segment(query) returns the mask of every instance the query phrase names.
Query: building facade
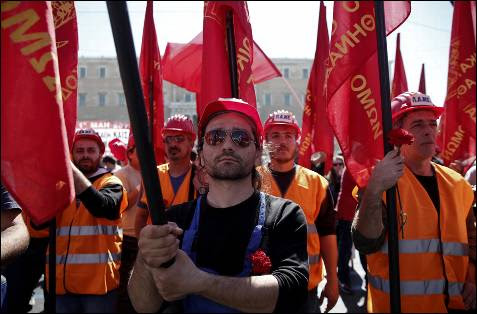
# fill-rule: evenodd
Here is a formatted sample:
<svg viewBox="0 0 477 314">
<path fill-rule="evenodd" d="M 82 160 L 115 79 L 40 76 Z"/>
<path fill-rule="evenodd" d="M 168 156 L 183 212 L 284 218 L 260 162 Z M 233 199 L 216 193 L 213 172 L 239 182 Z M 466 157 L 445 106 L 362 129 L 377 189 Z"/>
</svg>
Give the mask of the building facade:
<svg viewBox="0 0 477 314">
<path fill-rule="evenodd" d="M 126 103 L 118 66 L 117 58 L 79 58 L 78 71 L 78 121 L 96 121 L 94 120 L 128 122 L 129 120 Z M 310 71 L 313 59 L 274 59 L 272 60 L 282 73 L 283 77 L 274 79 L 255 85 L 258 110 L 263 122 L 273 110 L 285 109 L 293 112 L 300 123 L 302 119 L 303 104 Z M 196 122 L 196 99 L 195 94 L 164 80 L 163 85 L 165 120 L 172 115 L 179 113 L 189 116 Z"/>
</svg>

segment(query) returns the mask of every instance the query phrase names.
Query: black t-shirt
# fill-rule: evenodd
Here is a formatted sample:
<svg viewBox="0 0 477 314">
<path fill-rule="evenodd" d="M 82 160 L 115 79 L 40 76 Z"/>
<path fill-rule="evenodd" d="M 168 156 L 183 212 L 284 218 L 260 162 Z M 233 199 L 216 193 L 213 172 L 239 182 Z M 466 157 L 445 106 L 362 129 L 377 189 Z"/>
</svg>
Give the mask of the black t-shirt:
<svg viewBox="0 0 477 314">
<path fill-rule="evenodd" d="M 421 184 L 424 187 L 432 201 L 439 214 L 440 210 L 440 203 L 438 187 L 437 179 L 435 175 L 435 174 L 431 176 L 424 176 L 416 175 L 415 173 L 415 176 Z"/>
<path fill-rule="evenodd" d="M 274 312 L 294 312 L 305 302 L 307 295 L 308 274 L 307 235 L 306 219 L 302 210 L 297 204 L 285 199 L 267 195 L 266 216 L 261 247 L 271 259 L 272 265 L 271 273 L 276 277 L 279 284 L 279 296 L 276 307 Z M 210 268 L 225 276 L 233 276 L 242 270 L 245 257 L 245 253 L 252 231 L 258 221 L 259 193 L 255 192 L 250 198 L 239 204 L 228 208 L 214 208 L 207 204 L 206 197 L 202 197 L 198 239 L 195 245 L 197 256 L 197 266 Z M 185 232 L 190 226 L 195 209 L 197 200 L 171 207 L 166 213 L 167 220 L 175 222 Z"/>
<path fill-rule="evenodd" d="M 21 208 L 17 203 L 15 200 L 8 191 L 3 185 L 3 183 L 0 185 L 1 189 L 1 210 L 19 209 Z"/>
</svg>

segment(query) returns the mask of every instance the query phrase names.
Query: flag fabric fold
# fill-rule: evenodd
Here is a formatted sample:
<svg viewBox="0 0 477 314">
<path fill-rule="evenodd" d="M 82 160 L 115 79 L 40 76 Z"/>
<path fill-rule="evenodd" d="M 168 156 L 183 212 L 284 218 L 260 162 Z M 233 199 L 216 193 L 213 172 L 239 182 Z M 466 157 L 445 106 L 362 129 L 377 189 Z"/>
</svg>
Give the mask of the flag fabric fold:
<svg viewBox="0 0 477 314">
<path fill-rule="evenodd" d="M 299 164 L 307 168 L 311 169 L 311 163 L 310 159 L 312 154 L 319 151 L 326 153 L 325 167 L 324 172 L 325 174 L 329 172 L 332 166 L 334 147 L 334 141 L 333 132 L 329 124 L 326 109 L 326 96 L 324 92 L 325 78 L 325 61 L 328 57 L 329 45 L 329 41 L 326 17 L 326 9 L 322 1 L 320 1 L 320 8 L 315 56 L 311 70 L 307 88 L 302 123 L 302 135 L 299 150 Z"/>
<path fill-rule="evenodd" d="M 229 60 L 227 48 L 226 23 L 226 16 L 228 12 L 232 12 L 237 66 L 237 75 L 239 98 L 256 107 L 256 100 L 254 86 L 254 79 L 252 74 L 253 52 L 253 39 L 251 25 L 249 20 L 248 7 L 246 1 L 204 1 L 203 45 L 200 100 L 198 112 L 202 113 L 204 105 L 221 97 L 227 98 L 232 97 Z"/>
<path fill-rule="evenodd" d="M 51 3 L 55 28 L 56 43 L 61 84 L 63 107 L 66 128 L 69 147 L 72 149 L 72 143 L 75 131 L 77 116 L 77 101 L 78 79 L 77 71 L 78 61 L 78 35 L 76 15 L 74 1 L 52 1 Z"/>
<path fill-rule="evenodd" d="M 470 2 L 466 1 L 455 1 L 454 8 L 449 57 L 448 83 L 445 104 L 445 111 L 441 119 L 440 132 L 438 140 L 439 145 L 442 151 L 441 156 L 445 164 L 447 165 L 456 160 L 465 160 L 475 156 L 476 104 L 476 82 L 475 84 L 476 70 L 475 66 L 476 60 L 476 47 L 472 32 L 468 32 L 472 27 L 472 19 Z"/>
<path fill-rule="evenodd" d="M 408 91 L 408 87 L 404 65 L 400 48 L 400 33 L 398 33 L 397 36 L 396 50 L 395 59 L 395 65 L 393 78 L 391 92 L 391 99 L 403 93 Z"/>
<path fill-rule="evenodd" d="M 384 156 L 382 116 L 378 59 L 377 55 L 376 24 L 374 10 L 374 1 L 360 1 L 358 2 L 334 2 L 333 25 L 330 47 L 329 57 L 326 61 L 326 91 L 328 102 L 328 112 L 329 120 L 342 151 L 347 167 L 358 185 L 362 187 L 366 185 L 373 166 Z M 384 5 L 387 36 L 406 20 L 410 13 L 411 9 L 410 1 L 386 1 Z"/>
<path fill-rule="evenodd" d="M 425 66 L 423 62 L 421 69 L 420 79 L 418 91 L 424 94 L 426 94 L 426 90 L 425 73 Z"/>
<path fill-rule="evenodd" d="M 75 196 L 63 107 L 60 71 L 57 58 L 57 47 L 60 43 L 56 41 L 55 28 L 51 3 L 47 1 L 26 1 L 24 2 L 2 2 L 1 23 L 1 175 L 3 183 L 32 220 L 38 224 L 48 221 L 72 202 Z M 57 23 L 58 32 L 61 27 Z"/>
<path fill-rule="evenodd" d="M 149 122 L 152 120 L 152 125 L 149 126 L 152 137 L 152 143 L 156 161 L 158 165 L 165 162 L 164 146 L 161 133 L 164 123 L 164 106 L 162 76 L 162 66 L 160 53 L 158 44 L 153 15 L 153 1 L 147 1 L 143 32 L 141 51 L 139 63 L 139 67 L 142 87 L 143 91 L 145 104 Z"/>
</svg>

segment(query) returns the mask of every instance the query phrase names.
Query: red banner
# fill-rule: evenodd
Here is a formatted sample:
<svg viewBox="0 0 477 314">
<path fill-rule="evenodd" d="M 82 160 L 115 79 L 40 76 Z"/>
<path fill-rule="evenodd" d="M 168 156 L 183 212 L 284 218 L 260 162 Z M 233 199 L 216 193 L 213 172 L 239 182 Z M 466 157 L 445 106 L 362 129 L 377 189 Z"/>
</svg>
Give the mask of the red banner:
<svg viewBox="0 0 477 314">
<path fill-rule="evenodd" d="M 252 74 L 253 50 L 253 39 L 251 26 L 249 20 L 248 9 L 246 1 L 204 1 L 203 48 L 202 63 L 203 67 L 201 85 L 201 104 L 206 104 L 220 97 L 232 98 L 230 75 L 229 59 L 227 50 L 226 21 L 226 14 L 232 11 L 237 65 L 238 97 L 256 108 L 256 100 Z"/>
<path fill-rule="evenodd" d="M 476 62 L 476 47 L 472 32 L 468 32 L 472 27 L 472 20 L 470 2 L 466 1 L 455 1 L 454 8 L 449 59 L 447 95 L 445 102 L 445 113 L 441 120 L 441 131 L 439 141 L 438 141 L 442 150 L 441 156 L 447 166 L 454 160 L 463 160 L 467 159 L 475 154 L 476 107 L 476 70 L 475 66 Z"/>
<path fill-rule="evenodd" d="M 63 108 L 66 128 L 68 141 L 70 149 L 72 148 L 72 143 L 74 135 L 77 116 L 77 96 L 78 80 L 77 76 L 78 54 L 78 39 L 77 22 L 74 1 L 52 1 L 51 3 L 55 28 L 57 53 L 62 91 Z"/>
<path fill-rule="evenodd" d="M 332 167 L 334 148 L 333 133 L 328 121 L 326 109 L 326 97 L 324 93 L 325 75 L 325 61 L 328 57 L 329 45 L 329 41 L 326 17 L 326 8 L 320 0 L 320 12 L 319 16 L 317 40 L 314 61 L 312 66 L 307 89 L 302 124 L 302 134 L 299 151 L 299 164 L 307 168 L 311 168 L 310 158 L 313 153 L 319 151 L 326 153 L 326 157 L 324 173 L 328 173 Z"/>
<path fill-rule="evenodd" d="M 419 86 L 418 91 L 424 94 L 426 94 L 426 90 L 425 73 L 425 66 L 423 62 L 421 70 Z"/>
<path fill-rule="evenodd" d="M 50 2 L 38 1 L 12 2 L 2 2 L 1 23 L 1 150 L 1 178 L 3 183 L 34 222 L 38 224 L 46 222 L 71 203 L 75 197 L 61 93 L 60 76 L 58 64 L 54 21 Z"/>
<path fill-rule="evenodd" d="M 203 34 L 202 32 L 193 38 L 188 44 L 173 43 L 168 43 L 162 60 L 163 70 L 163 75 L 164 79 L 176 85 L 196 93 L 200 93 L 201 86 L 202 70 Z M 253 59 L 252 64 L 253 80 L 254 84 L 257 84 L 282 75 L 279 70 L 260 48 L 255 41 L 253 44 Z M 196 97 L 196 103 L 200 105 L 199 94 Z M 197 110 L 199 116 L 202 110 Z"/>
<path fill-rule="evenodd" d="M 400 33 L 398 33 L 397 36 L 396 52 L 395 59 L 395 65 L 393 78 L 391 92 L 391 99 L 403 93 L 408 91 L 408 87 L 404 65 L 400 49 Z"/>
<path fill-rule="evenodd" d="M 365 186 L 375 163 L 383 157 L 383 131 L 381 115 L 381 100 L 376 35 L 376 25 L 374 11 L 374 3 L 370 1 L 356 1 L 354 2 L 334 2 L 334 9 L 332 35 L 330 45 L 330 53 L 326 63 L 328 111 L 329 120 L 342 150 L 347 167 L 360 187 Z M 410 13 L 411 7 L 409 1 L 386 1 L 384 5 L 386 26 L 386 34 L 390 33 L 407 19 Z"/>
<path fill-rule="evenodd" d="M 153 15 L 153 1 L 147 1 L 143 32 L 141 51 L 139 65 L 141 80 L 147 114 L 150 122 L 152 116 L 152 127 L 150 124 L 148 128 L 152 128 L 152 140 L 156 163 L 159 165 L 165 162 L 164 151 L 164 147 L 161 133 L 164 123 L 164 105 L 162 79 L 162 70 L 161 59 L 157 39 Z"/>
</svg>

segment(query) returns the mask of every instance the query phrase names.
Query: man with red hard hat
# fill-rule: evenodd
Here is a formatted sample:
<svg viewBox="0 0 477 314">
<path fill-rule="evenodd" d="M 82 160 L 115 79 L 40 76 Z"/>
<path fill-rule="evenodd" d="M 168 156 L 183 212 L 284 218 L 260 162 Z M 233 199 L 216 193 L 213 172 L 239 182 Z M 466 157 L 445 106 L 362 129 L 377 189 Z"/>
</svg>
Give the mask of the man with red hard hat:
<svg viewBox="0 0 477 314">
<path fill-rule="evenodd" d="M 368 312 L 390 312 L 388 262 L 387 229 L 385 221 L 385 191 L 396 184 L 396 214 L 398 226 L 401 304 L 402 312 L 449 312 L 467 309 L 475 309 L 476 300 L 475 281 L 475 242 L 470 248 L 468 236 L 475 235 L 475 226 L 471 209 L 473 194 L 470 186 L 461 175 L 446 167 L 430 162 L 436 150 L 437 120 L 443 112 L 443 108 L 435 106 L 428 95 L 416 92 L 406 92 L 394 98 L 391 103 L 393 127 L 403 129 L 414 136 L 414 141 L 389 152 L 376 164 L 367 186 L 362 195 L 352 226 L 353 241 L 357 249 L 367 255 L 368 269 Z"/>
<path fill-rule="evenodd" d="M 319 307 L 325 296 L 328 300 L 326 312 L 333 308 L 339 298 L 338 282 L 336 269 L 337 265 L 337 249 L 335 225 L 336 221 L 336 214 L 331 193 L 328 186 L 328 181 L 322 176 L 310 170 L 295 164 L 301 131 L 295 116 L 291 112 L 284 110 L 279 110 L 271 113 L 264 125 L 265 141 L 270 153 L 270 164 L 258 167 L 266 183 L 270 182 L 270 194 L 292 200 L 301 206 L 305 214 L 308 228 L 307 237 L 307 245 L 309 260 L 309 267 L 308 298 L 303 309 L 304 312 L 320 312 Z M 321 297 L 318 298 L 317 289 L 318 285 L 323 278 L 322 269 L 322 259 L 326 268 L 327 282 Z"/>
<path fill-rule="evenodd" d="M 195 188 L 193 182 L 195 171 L 194 167 L 190 158 L 196 136 L 191 119 L 181 114 L 177 114 L 170 117 L 166 122 L 162 131 L 162 135 L 164 143 L 165 151 L 168 162 L 157 167 L 164 203 L 166 209 L 173 205 L 180 204 L 194 199 L 196 195 Z M 136 217 L 136 233 L 137 236 L 146 223 L 151 223 L 147 204 L 146 194 L 142 194 Z"/>
<path fill-rule="evenodd" d="M 111 313 L 116 311 L 122 236 L 122 232 L 119 225 L 122 211 L 127 207 L 127 194 L 120 180 L 105 169 L 99 167 L 100 161 L 105 149 L 104 144 L 99 135 L 92 129 L 80 129 L 74 136 L 72 148 L 72 166 L 76 195 L 75 201 L 57 216 L 56 259 L 56 311 L 69 313 L 94 312 L 100 312 Z M 49 268 L 46 267 L 46 282 L 48 284 Z"/>
<path fill-rule="evenodd" d="M 132 302 L 138 312 L 156 312 L 164 303 L 177 300 L 183 312 L 281 312 L 294 312 L 305 301 L 308 272 L 306 245 L 306 221 L 302 210 L 297 204 L 258 191 L 260 181 L 255 166 L 262 154 L 262 126 L 256 108 L 239 99 L 219 99 L 205 106 L 199 124 L 199 141 L 198 150 L 200 165 L 208 173 L 208 193 L 193 201 L 172 207 L 165 213 L 170 224 L 159 226 L 147 225 L 141 232 L 139 240 L 139 253 L 128 287 Z M 168 269 L 160 266 L 174 257 L 175 261 Z"/>
</svg>

